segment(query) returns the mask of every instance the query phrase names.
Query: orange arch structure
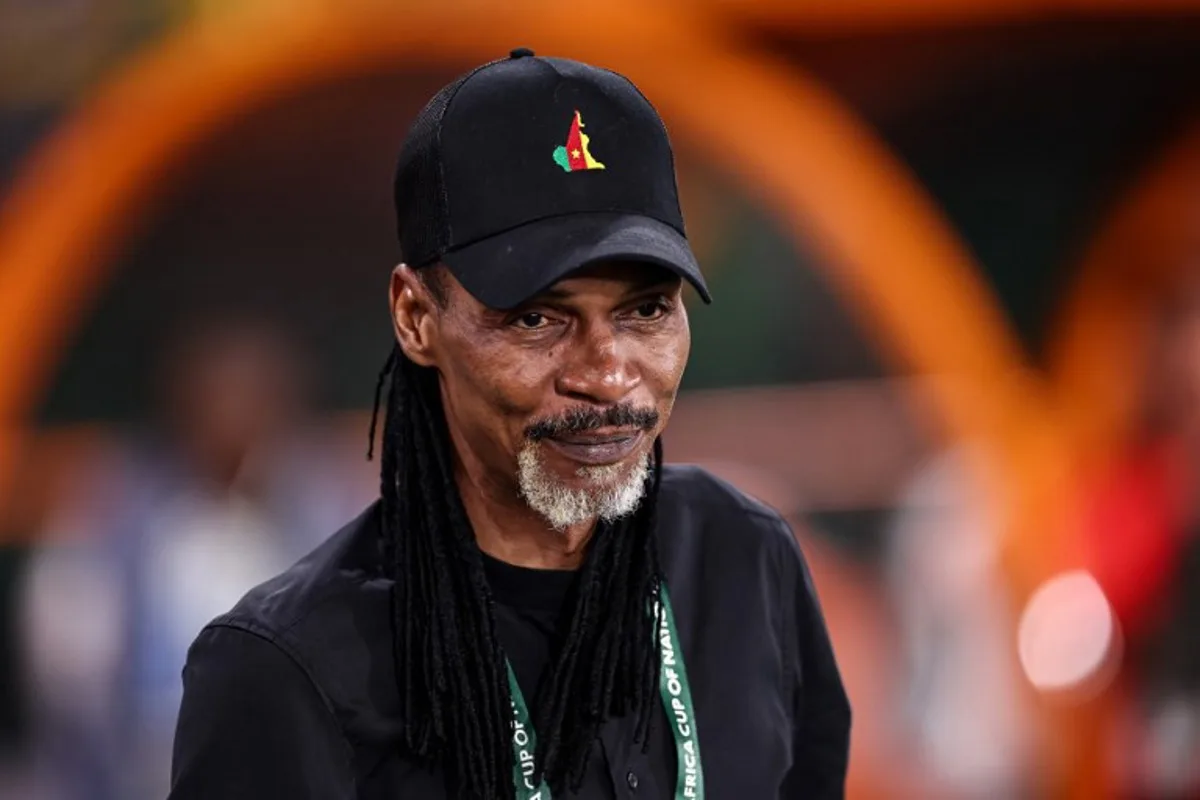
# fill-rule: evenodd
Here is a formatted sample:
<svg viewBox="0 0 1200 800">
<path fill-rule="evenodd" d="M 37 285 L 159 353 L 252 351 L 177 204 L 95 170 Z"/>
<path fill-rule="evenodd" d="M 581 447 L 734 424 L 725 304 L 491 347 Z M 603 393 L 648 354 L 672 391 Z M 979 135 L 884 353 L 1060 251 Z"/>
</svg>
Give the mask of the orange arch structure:
<svg viewBox="0 0 1200 800">
<path fill-rule="evenodd" d="M 1130 431 L 1138 402 L 1139 376 L 1143 371 L 1147 338 L 1161 299 L 1188 273 L 1194 274 L 1200 259 L 1200 119 L 1193 119 L 1179 138 L 1148 168 L 1114 210 L 1085 255 L 1054 341 L 1051 362 L 1056 397 L 1082 457 L 1094 459 L 1108 456 Z"/>
<path fill-rule="evenodd" d="M 502 54 L 515 42 L 617 66 L 644 87 L 677 132 L 760 197 L 792 234 L 816 250 L 863 320 L 897 356 L 923 373 L 948 377 L 934 393 L 935 407 L 952 434 L 984 442 L 1017 499 L 1050 458 L 1039 394 L 973 263 L 939 213 L 908 173 L 842 103 L 796 69 L 733 48 L 714 29 L 677 11 L 613 2 L 583 9 L 536 1 L 477 11 L 466 24 L 460 8 L 427 6 L 395 12 L 378 5 L 299 2 L 205 18 L 186 27 L 127 68 L 34 156 L 0 213 L 0 427 L 11 439 L 34 409 L 67 334 L 108 273 L 110 256 L 146 211 L 165 173 L 225 120 L 281 91 L 369 70 L 433 64 L 461 65 Z"/>
<path fill-rule="evenodd" d="M 895 355 L 921 373 L 941 376 L 928 400 L 949 435 L 979 441 L 992 457 L 994 486 L 1004 506 L 1014 510 L 1010 554 L 1019 595 L 1045 572 L 1045 555 L 1031 526 L 1054 502 L 1065 464 L 1041 395 L 970 257 L 916 181 L 838 99 L 795 68 L 739 50 L 701 21 L 673 11 L 615 1 L 581 8 L 534 1 L 481 9 L 465 24 L 459 8 L 429 5 L 395 12 L 381 5 L 298 1 L 285 7 L 271 4 L 198 20 L 135 61 L 35 154 L 0 213 L 0 489 L 14 464 L 21 434 L 40 397 L 65 338 L 107 275 L 112 253 L 144 214 L 166 173 L 224 121 L 278 92 L 343 75 L 437 63 L 460 66 L 504 54 L 514 42 L 618 67 L 644 88 L 679 135 L 751 190 L 795 237 L 814 250 L 859 317 Z"/>
<path fill-rule="evenodd" d="M 299 3 L 213 17 L 187 27 L 127 69 L 34 157 L 0 214 L 0 476 L 14 451 L 13 438 L 36 404 L 65 335 L 104 279 L 110 254 L 144 211 L 161 174 L 226 118 L 284 88 L 355 72 L 438 62 L 464 64 L 504 53 L 515 41 L 620 67 L 652 95 L 670 125 L 766 201 L 787 228 L 819 250 L 863 318 L 900 357 L 922 371 L 961 379 L 938 390 L 935 402 L 953 432 L 989 442 L 1014 475 L 1030 464 L 1025 431 L 1035 402 L 1016 347 L 962 247 L 924 193 L 867 130 L 824 88 L 788 67 L 736 51 L 712 31 L 673 12 L 609 2 L 585 9 L 545 3 L 517 3 L 500 10 L 481 9 L 465 24 L 461 11 L 428 5 L 396 12 L 371 5 Z"/>
</svg>

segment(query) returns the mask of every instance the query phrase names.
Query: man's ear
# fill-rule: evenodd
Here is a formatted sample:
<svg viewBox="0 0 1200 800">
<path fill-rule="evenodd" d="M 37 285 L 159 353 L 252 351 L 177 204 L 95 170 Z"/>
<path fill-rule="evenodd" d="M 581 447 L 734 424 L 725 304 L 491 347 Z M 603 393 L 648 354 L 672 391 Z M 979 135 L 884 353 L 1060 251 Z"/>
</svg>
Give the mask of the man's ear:
<svg viewBox="0 0 1200 800">
<path fill-rule="evenodd" d="M 397 342 L 407 357 L 416 364 L 423 366 L 433 366 L 436 361 L 436 328 L 435 321 L 437 306 L 423 282 L 408 265 L 401 263 L 394 268 L 390 281 L 389 300 L 392 321 Z"/>
</svg>

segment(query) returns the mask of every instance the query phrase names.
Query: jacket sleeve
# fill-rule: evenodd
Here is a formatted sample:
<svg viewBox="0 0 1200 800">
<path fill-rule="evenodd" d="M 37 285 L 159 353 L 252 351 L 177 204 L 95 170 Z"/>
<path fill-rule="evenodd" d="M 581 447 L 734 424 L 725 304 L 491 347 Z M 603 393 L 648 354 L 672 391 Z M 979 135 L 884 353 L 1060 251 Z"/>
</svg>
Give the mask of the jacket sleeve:
<svg viewBox="0 0 1200 800">
<path fill-rule="evenodd" d="M 791 670 L 794 695 L 793 726 L 793 765 L 784 782 L 780 797 L 789 800 L 841 800 L 844 796 L 848 765 L 851 711 L 811 574 L 789 527 L 787 531 L 791 546 L 784 577 L 786 604 L 791 630 L 784 632 L 785 638 L 791 638 L 786 650 L 791 652 Z"/>
<path fill-rule="evenodd" d="M 174 743 L 170 800 L 245 800 L 276 797 L 292 800 L 349 800 L 355 793 L 349 746 L 322 695 L 301 667 L 283 650 L 268 639 L 240 628 L 216 624 L 205 629 L 191 648 L 183 674 L 184 692 Z"/>
</svg>

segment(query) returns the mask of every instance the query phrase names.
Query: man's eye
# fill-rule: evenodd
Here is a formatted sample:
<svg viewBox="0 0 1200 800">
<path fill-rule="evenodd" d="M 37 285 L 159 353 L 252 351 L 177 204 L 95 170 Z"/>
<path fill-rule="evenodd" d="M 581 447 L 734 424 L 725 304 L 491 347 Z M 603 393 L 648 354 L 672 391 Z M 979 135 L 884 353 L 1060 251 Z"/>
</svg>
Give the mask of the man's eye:
<svg viewBox="0 0 1200 800">
<path fill-rule="evenodd" d="M 639 319 L 646 320 L 656 319 L 665 314 L 668 309 L 664 303 L 660 301 L 648 301 L 641 304 L 635 308 L 634 313 Z"/>
<path fill-rule="evenodd" d="M 518 328 L 529 330 L 535 330 L 546 326 L 549 321 L 543 314 L 536 312 L 527 312 L 516 318 L 513 323 Z"/>
</svg>

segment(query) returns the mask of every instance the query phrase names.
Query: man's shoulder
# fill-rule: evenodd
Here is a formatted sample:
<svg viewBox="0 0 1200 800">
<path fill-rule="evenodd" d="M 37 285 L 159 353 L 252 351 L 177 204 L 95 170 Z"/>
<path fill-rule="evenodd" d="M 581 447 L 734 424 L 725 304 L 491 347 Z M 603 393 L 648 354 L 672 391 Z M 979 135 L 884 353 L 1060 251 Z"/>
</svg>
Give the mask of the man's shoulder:
<svg viewBox="0 0 1200 800">
<path fill-rule="evenodd" d="M 236 677 L 263 664 L 283 670 L 299 670 L 305 685 L 310 685 L 338 720 L 348 741 L 367 741 L 392 724 L 396 701 L 387 675 L 391 668 L 391 580 L 384 576 L 379 547 L 381 521 L 378 501 L 288 570 L 249 591 L 232 610 L 211 622 L 200 634 L 189 653 L 188 663 L 220 664 L 224 673 L 269 693 L 289 691 L 287 683 L 277 684 L 271 676 L 252 680 Z M 363 682 L 364 675 L 378 676 L 378 680 Z"/>
<path fill-rule="evenodd" d="M 213 621 L 210 626 L 241 628 L 275 643 L 297 659 L 309 662 L 319 661 L 323 653 L 361 635 L 362 630 L 373 625 L 387 626 L 387 600 L 390 583 L 383 578 L 378 552 L 379 532 L 379 504 L 375 503 L 327 539 L 313 551 L 287 570 L 250 590 L 230 611 Z"/>
<path fill-rule="evenodd" d="M 675 605 L 685 617 L 699 609 L 723 608 L 723 613 L 740 615 L 743 625 L 766 625 L 770 619 L 770 630 L 776 633 L 791 627 L 788 620 L 799 594 L 812 593 L 807 586 L 807 566 L 792 527 L 781 513 L 698 466 L 665 468 L 659 498 L 656 534 L 661 568 Z M 761 591 L 748 596 L 747 587 L 758 587 Z"/>
<path fill-rule="evenodd" d="M 734 486 L 701 466 L 689 464 L 670 464 L 663 467 L 661 490 L 662 498 L 668 502 L 685 502 L 704 509 L 710 513 L 744 515 L 754 519 L 777 521 L 782 519 L 778 511 Z"/>
<path fill-rule="evenodd" d="M 793 547 L 796 542 L 788 523 L 778 511 L 701 467 L 693 465 L 669 465 L 664 467 L 659 498 L 660 529 L 667 538 L 683 537 L 702 540 L 706 544 L 735 544 L 744 551 L 748 546 L 768 548 Z"/>
</svg>

